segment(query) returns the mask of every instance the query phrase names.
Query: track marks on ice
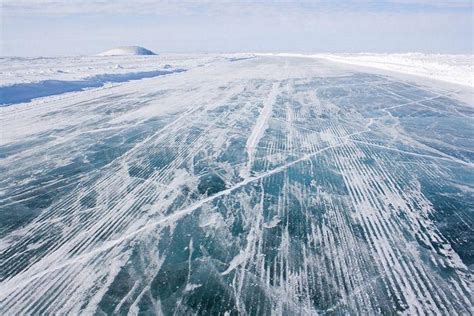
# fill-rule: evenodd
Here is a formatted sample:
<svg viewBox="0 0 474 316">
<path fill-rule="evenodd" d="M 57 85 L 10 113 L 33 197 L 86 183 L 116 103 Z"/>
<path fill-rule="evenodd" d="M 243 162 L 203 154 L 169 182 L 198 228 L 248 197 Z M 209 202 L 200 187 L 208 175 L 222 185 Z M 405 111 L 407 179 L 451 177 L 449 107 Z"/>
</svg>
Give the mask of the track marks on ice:
<svg viewBox="0 0 474 316">
<path fill-rule="evenodd" d="M 157 94 L 155 85 L 142 86 L 137 99 L 129 94 L 120 104 L 123 111 L 106 119 L 94 112 L 117 102 L 104 96 L 80 105 L 84 113 L 95 113 L 96 137 L 117 135 L 112 122 L 120 121 L 124 130 L 131 131 L 138 127 L 141 137 L 131 138 L 127 150 L 96 169 L 82 172 L 70 190 L 43 209 L 32 221 L 2 237 L 0 244 L 0 311 L 11 313 L 137 313 L 151 311 L 173 314 L 200 313 L 223 315 L 230 311 L 246 314 L 385 313 L 468 313 L 472 310 L 470 272 L 431 219 L 437 208 L 424 194 L 421 181 L 439 181 L 445 167 L 437 164 L 451 159 L 440 154 L 440 159 L 432 159 L 433 152 L 413 141 L 413 155 L 390 136 L 394 129 L 397 112 L 388 115 L 384 108 L 400 109 L 414 106 L 417 101 L 409 99 L 414 92 L 401 84 L 363 74 L 334 77 L 308 77 L 302 60 L 275 59 L 242 61 L 224 87 L 219 71 L 193 87 L 190 73 L 183 74 L 187 79 Z M 15 155 L 34 169 L 40 166 L 31 158 L 49 150 L 52 160 L 71 155 L 67 143 L 74 142 L 79 152 L 89 150 L 82 142 L 90 127 L 78 125 L 65 132 L 67 142 L 39 144 Z M 138 99 L 147 94 L 154 104 L 169 105 L 179 101 L 180 111 L 164 115 Z M 44 107 L 42 111 L 56 111 L 51 120 L 62 120 L 78 106 L 72 99 L 68 105 Z M 130 119 L 143 112 L 161 120 L 154 129 L 139 130 L 153 124 L 147 119 Z M 376 93 L 387 93 L 397 104 L 381 105 Z M 29 171 L 20 165 L 7 173 L 11 176 Z M 21 199 L 14 201 L 2 200 L 2 207 L 25 203 Z M 425 166 L 414 172 L 407 165 L 412 162 Z M 287 68 L 284 74 L 269 76 L 278 72 L 283 65 Z M 367 99 L 353 103 L 353 96 Z M 23 109 L 25 118 L 34 113 Z M 398 135 L 410 140 L 410 134 Z M 269 78 L 262 78 L 262 68 Z"/>
<path fill-rule="evenodd" d="M 256 122 L 246 143 L 246 149 L 247 153 L 248 161 L 245 167 L 241 172 L 241 176 L 245 178 L 249 177 L 251 168 L 252 168 L 254 157 L 254 152 L 268 125 L 268 121 L 271 115 L 273 105 L 276 100 L 278 93 L 279 83 L 273 83 L 272 88 L 267 99 L 263 102 L 263 106 L 258 117 Z"/>
</svg>

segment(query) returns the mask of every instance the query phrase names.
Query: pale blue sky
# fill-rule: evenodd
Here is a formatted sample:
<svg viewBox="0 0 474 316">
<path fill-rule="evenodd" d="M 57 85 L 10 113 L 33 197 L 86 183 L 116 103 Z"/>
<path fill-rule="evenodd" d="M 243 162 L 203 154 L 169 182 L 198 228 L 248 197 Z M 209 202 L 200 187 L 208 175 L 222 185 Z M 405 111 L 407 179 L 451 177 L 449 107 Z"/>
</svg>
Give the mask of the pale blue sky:
<svg viewBox="0 0 474 316">
<path fill-rule="evenodd" d="M 116 46 L 139 45 L 159 52 L 423 52 L 446 53 L 473 53 L 473 0 L 395 0 L 375 1 L 363 0 L 341 1 L 206 1 L 120 0 L 0 0 L 2 4 L 1 13 L 1 56 L 42 56 L 94 54 Z"/>
</svg>

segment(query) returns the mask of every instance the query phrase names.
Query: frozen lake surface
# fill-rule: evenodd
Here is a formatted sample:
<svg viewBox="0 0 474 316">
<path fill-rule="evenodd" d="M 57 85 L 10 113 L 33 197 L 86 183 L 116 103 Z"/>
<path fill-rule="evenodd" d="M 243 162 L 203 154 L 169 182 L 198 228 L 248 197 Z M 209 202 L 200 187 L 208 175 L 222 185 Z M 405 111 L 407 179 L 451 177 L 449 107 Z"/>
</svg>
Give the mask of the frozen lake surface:
<svg viewBox="0 0 474 316">
<path fill-rule="evenodd" d="M 473 312 L 474 226 L 474 105 L 456 97 L 465 88 L 429 86 L 320 59 L 268 56 L 233 58 L 216 56 L 139 59 L 142 71 L 158 71 L 165 64 L 187 71 L 75 92 L 58 94 L 0 108 L 0 314 L 72 314 L 76 313 L 250 315 L 383 314 L 402 312 L 410 314 L 468 314 Z M 32 72 L 35 80 L 79 80 L 50 68 L 55 62 L 48 59 L 46 68 L 37 60 Z M 105 60 L 93 57 L 79 61 L 60 60 L 72 68 Z M 130 56 L 115 67 L 120 74 L 135 68 Z M 11 78 L 23 70 L 30 61 L 19 60 Z M 50 69 L 52 77 L 37 69 Z M 89 76 L 101 74 L 96 68 Z"/>
</svg>

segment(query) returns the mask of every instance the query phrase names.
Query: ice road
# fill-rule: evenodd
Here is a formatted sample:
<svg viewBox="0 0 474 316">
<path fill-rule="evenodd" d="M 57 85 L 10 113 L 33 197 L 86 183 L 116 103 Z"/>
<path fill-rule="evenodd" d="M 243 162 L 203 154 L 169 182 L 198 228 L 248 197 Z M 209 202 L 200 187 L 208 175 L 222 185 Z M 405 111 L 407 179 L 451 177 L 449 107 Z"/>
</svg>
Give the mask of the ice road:
<svg viewBox="0 0 474 316">
<path fill-rule="evenodd" d="M 459 90 L 453 86 L 433 86 L 315 58 L 257 56 L 253 58 L 209 58 L 189 63 L 173 60 L 181 72 L 44 97 L 0 108 L 0 314 L 104 314 L 224 315 L 407 314 L 473 314 L 474 218 L 474 103 L 458 98 Z"/>
</svg>

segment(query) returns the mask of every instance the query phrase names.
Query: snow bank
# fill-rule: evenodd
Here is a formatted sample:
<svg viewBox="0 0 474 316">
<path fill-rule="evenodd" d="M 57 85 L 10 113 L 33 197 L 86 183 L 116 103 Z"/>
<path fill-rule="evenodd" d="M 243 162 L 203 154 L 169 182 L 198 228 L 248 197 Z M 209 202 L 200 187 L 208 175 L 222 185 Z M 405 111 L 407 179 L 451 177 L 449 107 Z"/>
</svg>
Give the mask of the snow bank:
<svg viewBox="0 0 474 316">
<path fill-rule="evenodd" d="M 392 54 L 379 54 L 369 53 L 347 54 L 311 54 L 283 53 L 260 53 L 255 55 L 266 56 L 297 57 L 316 58 L 326 59 L 331 61 L 359 66 L 363 66 L 428 78 L 461 85 L 470 87 L 474 87 L 474 55 L 470 54 L 463 55 L 410 53 Z"/>
<path fill-rule="evenodd" d="M 88 88 L 97 88 L 109 83 L 119 83 L 171 74 L 186 71 L 179 68 L 172 70 L 158 70 L 142 72 L 125 73 L 117 74 L 103 74 L 94 76 L 80 80 L 71 81 L 51 80 L 47 80 L 38 82 L 14 84 L 9 86 L 0 86 L 0 107 L 2 106 L 20 103 L 29 102 L 36 98 L 55 95 L 70 92 L 81 91 Z"/>
<path fill-rule="evenodd" d="M 33 57 L 28 58 L 16 57 L 0 57 L 0 107 L 12 104 L 28 102 L 37 98 L 101 87 L 110 83 L 118 83 L 164 75 L 205 66 L 219 62 L 227 63 L 252 57 L 246 54 L 161 54 L 143 58 L 143 56 L 115 56 L 108 58 L 100 56 Z"/>
<path fill-rule="evenodd" d="M 474 68 L 473 70 L 474 59 L 474 55 L 456 55 L 434 54 L 409 53 L 401 54 L 374 54 L 363 53 L 359 54 L 319 54 L 313 56 L 337 62 L 362 66 L 372 67 L 390 71 L 394 71 L 407 74 L 420 76 L 462 85 L 472 87 L 474 87 Z"/>
<path fill-rule="evenodd" d="M 7 86 L 16 84 L 37 83 L 48 80 L 71 81 L 84 80 L 94 76 L 117 74 L 127 74 L 139 72 L 145 72 L 157 70 L 167 70 L 179 68 L 190 69 L 219 60 L 225 61 L 226 58 L 218 55 L 204 54 L 162 54 L 151 56 L 117 56 L 106 58 L 99 56 L 76 56 L 54 57 L 0 57 L 0 86 Z"/>
<path fill-rule="evenodd" d="M 98 54 L 98 56 L 127 56 L 148 55 L 156 55 L 155 53 L 145 48 L 138 46 L 126 46 L 122 47 L 119 47 L 106 51 L 102 53 Z"/>
</svg>

